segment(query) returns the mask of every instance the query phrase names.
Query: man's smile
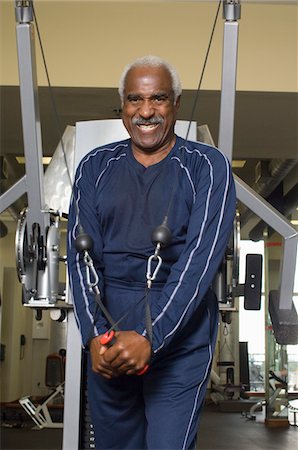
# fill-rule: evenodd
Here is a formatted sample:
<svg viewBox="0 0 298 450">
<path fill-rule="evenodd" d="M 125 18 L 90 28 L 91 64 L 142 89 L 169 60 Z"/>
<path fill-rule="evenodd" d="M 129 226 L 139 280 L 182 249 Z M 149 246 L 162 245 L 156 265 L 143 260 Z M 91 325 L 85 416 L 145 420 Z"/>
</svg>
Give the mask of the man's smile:
<svg viewBox="0 0 298 450">
<path fill-rule="evenodd" d="M 150 124 L 141 124 L 136 126 L 142 131 L 148 132 L 152 130 L 157 128 L 159 125 L 159 123 L 154 123 L 152 124 L 148 123 Z"/>
</svg>

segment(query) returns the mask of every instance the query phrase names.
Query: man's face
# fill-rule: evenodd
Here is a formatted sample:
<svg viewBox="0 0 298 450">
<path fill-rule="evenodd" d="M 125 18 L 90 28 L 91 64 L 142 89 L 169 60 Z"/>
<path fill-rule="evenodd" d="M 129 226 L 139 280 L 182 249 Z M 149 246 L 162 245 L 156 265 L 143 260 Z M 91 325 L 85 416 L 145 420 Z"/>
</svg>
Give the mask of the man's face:
<svg viewBox="0 0 298 450">
<path fill-rule="evenodd" d="M 174 131 L 174 126 L 179 105 L 179 99 L 174 105 L 174 97 L 170 75 L 166 69 L 162 67 L 138 67 L 130 70 L 127 75 L 125 83 L 124 96 L 124 100 L 122 110 L 122 120 L 132 140 L 132 144 L 133 148 L 146 153 L 151 153 L 163 149 L 171 148 L 174 144 L 175 140 Z"/>
</svg>

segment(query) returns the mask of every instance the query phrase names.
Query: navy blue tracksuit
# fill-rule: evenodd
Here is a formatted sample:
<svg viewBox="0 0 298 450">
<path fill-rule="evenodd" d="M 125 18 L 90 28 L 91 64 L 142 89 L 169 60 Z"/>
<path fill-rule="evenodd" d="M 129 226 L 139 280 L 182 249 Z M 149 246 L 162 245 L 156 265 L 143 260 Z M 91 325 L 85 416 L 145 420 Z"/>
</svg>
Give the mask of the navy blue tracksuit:
<svg viewBox="0 0 298 450">
<path fill-rule="evenodd" d="M 146 330 L 143 296 L 146 282 L 147 259 L 155 252 L 150 233 L 168 216 L 168 225 L 172 233 L 171 244 L 160 252 L 163 262 L 149 294 L 153 334 L 152 344 L 153 358 L 149 371 L 142 377 L 123 376 L 117 379 L 107 380 L 89 370 L 88 388 L 92 420 L 95 427 L 97 449 L 189 449 L 193 448 L 210 369 L 217 329 L 218 315 L 217 302 L 209 287 L 223 258 L 230 233 L 235 211 L 235 192 L 230 166 L 225 156 L 216 149 L 205 144 L 186 141 L 178 136 L 175 145 L 165 159 L 145 169 L 132 155 L 130 139 L 95 149 L 83 158 L 77 170 L 69 218 L 68 247 L 68 265 L 77 321 L 81 332 L 83 345 L 86 349 L 91 338 L 107 331 L 111 326 L 95 306 L 95 300 L 86 283 L 86 270 L 81 255 L 74 250 L 73 241 L 78 233 L 79 224 L 93 238 L 94 246 L 91 254 L 100 279 L 99 285 L 104 302 L 115 321 L 129 311 L 119 327 L 123 330 L 134 330 L 145 336 Z"/>
</svg>

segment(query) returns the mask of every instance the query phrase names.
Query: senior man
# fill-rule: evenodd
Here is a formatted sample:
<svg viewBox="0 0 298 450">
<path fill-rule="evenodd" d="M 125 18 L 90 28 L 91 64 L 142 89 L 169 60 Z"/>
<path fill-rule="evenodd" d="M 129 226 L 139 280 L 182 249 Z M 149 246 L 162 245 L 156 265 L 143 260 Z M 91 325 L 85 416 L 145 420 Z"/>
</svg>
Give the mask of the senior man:
<svg viewBox="0 0 298 450">
<path fill-rule="evenodd" d="M 235 191 L 230 165 L 224 154 L 214 147 L 198 142 L 190 142 L 175 134 L 174 128 L 180 102 L 181 86 L 177 72 L 169 63 L 155 56 L 145 56 L 128 65 L 121 76 L 119 91 L 122 104 L 122 120 L 131 138 L 94 149 L 83 158 L 77 169 L 69 218 L 68 249 L 68 264 L 76 316 L 82 339 L 83 346 L 88 353 L 88 394 L 92 420 L 95 430 L 97 449 L 194 449 L 201 411 L 206 391 L 218 326 L 218 303 L 211 286 L 224 255 L 230 235 L 235 212 Z M 90 251 L 98 276 L 101 299 L 114 321 L 120 323 L 112 346 L 104 345 L 102 338 L 111 326 L 96 301 L 94 294 L 89 291 L 82 254 L 78 253 L 74 243 L 81 229 L 92 238 L 93 247 Z M 152 235 L 157 228 L 168 231 L 167 240 L 160 245 Z M 152 256 L 152 272 L 157 268 L 156 277 L 148 283 L 148 259 Z"/>
</svg>

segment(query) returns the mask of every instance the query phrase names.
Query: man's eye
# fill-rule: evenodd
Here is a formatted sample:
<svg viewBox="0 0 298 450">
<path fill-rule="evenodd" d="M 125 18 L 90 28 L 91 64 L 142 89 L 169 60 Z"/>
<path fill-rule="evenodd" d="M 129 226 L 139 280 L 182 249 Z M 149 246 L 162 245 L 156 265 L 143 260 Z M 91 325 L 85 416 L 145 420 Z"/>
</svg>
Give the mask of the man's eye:
<svg viewBox="0 0 298 450">
<path fill-rule="evenodd" d="M 157 103 L 162 103 L 164 102 L 169 98 L 165 95 L 158 95 L 154 97 L 154 101 Z"/>
<path fill-rule="evenodd" d="M 130 103 L 135 104 L 136 104 L 140 101 L 140 97 L 129 97 L 128 100 Z"/>
</svg>

